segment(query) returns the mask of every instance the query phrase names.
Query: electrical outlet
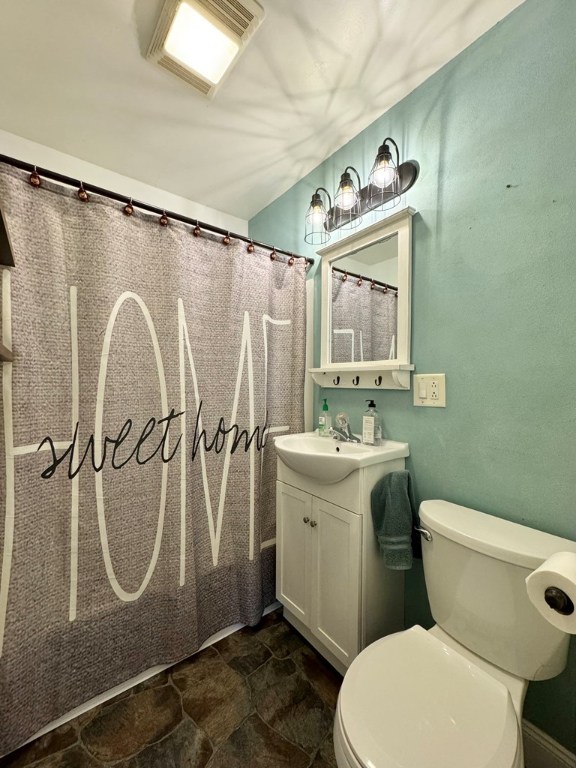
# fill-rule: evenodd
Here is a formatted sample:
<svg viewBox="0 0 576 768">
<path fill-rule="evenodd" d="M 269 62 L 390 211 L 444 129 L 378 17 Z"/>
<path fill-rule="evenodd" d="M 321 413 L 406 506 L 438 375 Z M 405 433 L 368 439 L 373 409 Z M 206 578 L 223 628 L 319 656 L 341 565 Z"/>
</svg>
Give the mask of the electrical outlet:
<svg viewBox="0 0 576 768">
<path fill-rule="evenodd" d="M 413 402 L 415 406 L 436 407 L 446 407 L 446 399 L 445 374 L 418 374 L 414 376 L 414 397 Z"/>
</svg>

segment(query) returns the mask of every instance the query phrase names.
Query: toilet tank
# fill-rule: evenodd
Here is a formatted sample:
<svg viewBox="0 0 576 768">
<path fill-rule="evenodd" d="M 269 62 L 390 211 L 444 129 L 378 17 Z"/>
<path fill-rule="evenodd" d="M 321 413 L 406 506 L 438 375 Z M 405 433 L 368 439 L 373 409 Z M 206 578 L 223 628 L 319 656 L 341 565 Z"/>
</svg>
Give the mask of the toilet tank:
<svg viewBox="0 0 576 768">
<path fill-rule="evenodd" d="M 557 551 L 576 551 L 576 542 L 558 537 L 445 501 L 423 501 L 420 507 L 420 525 L 432 534 L 431 541 L 422 540 L 424 572 L 432 614 L 437 624 L 453 638 L 478 655 L 499 667 L 527 680 L 544 680 L 558 675 L 566 665 L 570 637 L 547 622 L 528 599 L 525 582 L 526 577 Z"/>
</svg>

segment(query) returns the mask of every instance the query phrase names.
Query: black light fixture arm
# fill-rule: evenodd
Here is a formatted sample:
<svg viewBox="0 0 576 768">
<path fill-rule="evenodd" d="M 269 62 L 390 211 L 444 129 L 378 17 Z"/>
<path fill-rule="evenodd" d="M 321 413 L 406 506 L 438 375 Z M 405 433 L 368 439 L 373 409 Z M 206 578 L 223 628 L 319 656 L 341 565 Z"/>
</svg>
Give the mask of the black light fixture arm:
<svg viewBox="0 0 576 768">
<path fill-rule="evenodd" d="M 344 173 L 346 173 L 352 170 L 355 174 L 358 182 L 358 190 L 360 190 L 362 186 L 362 183 L 358 172 L 355 167 L 351 166 L 347 166 L 345 169 Z"/>
<path fill-rule="evenodd" d="M 396 168 L 400 167 L 399 149 L 397 143 L 390 137 L 386 137 L 382 143 L 378 150 L 378 159 L 381 155 L 390 154 L 389 144 L 393 145 L 395 149 L 396 159 Z"/>
<path fill-rule="evenodd" d="M 331 210 L 332 206 L 332 200 L 330 194 L 327 189 L 321 186 L 316 189 L 316 190 L 313 196 L 313 202 L 316 202 L 315 197 L 321 203 L 321 199 L 319 193 L 321 190 L 326 195 L 329 203 L 329 207 Z"/>
<path fill-rule="evenodd" d="M 353 171 L 356 176 L 357 182 L 358 183 L 357 190 L 359 195 L 362 185 L 361 180 L 358 172 L 355 167 L 351 166 L 347 166 L 341 176 L 340 186 L 345 182 L 351 180 L 349 171 Z M 338 205 L 336 202 L 336 208 Z"/>
</svg>

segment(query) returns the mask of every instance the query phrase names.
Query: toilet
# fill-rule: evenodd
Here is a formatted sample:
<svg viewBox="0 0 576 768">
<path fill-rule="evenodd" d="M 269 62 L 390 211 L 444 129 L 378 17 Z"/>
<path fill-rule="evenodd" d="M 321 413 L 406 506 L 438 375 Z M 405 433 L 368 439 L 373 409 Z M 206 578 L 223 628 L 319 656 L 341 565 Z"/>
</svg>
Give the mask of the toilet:
<svg viewBox="0 0 576 768">
<path fill-rule="evenodd" d="M 548 623 L 527 598 L 525 578 L 556 551 L 576 551 L 576 543 L 445 501 L 424 501 L 420 508 L 424 573 L 431 609 L 436 625 L 428 631 L 419 626 L 377 640 L 359 654 L 348 669 L 340 691 L 334 725 L 334 745 L 338 768 L 524 768 L 521 726 L 523 705 L 528 681 L 552 678 L 562 672 L 567 662 L 569 636 Z"/>
</svg>

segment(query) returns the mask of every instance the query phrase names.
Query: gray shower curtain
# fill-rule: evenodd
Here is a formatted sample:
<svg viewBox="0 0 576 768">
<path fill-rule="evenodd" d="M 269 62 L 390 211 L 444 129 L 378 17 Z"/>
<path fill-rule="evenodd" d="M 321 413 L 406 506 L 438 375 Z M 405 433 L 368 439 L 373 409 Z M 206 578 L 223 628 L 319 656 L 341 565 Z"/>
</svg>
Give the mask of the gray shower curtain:
<svg viewBox="0 0 576 768">
<path fill-rule="evenodd" d="M 219 236 L 194 237 L 191 228 L 174 222 L 160 227 L 157 215 L 123 215 L 121 204 L 94 196 L 84 204 L 71 189 L 47 182 L 35 190 L 21 171 L 0 167 L 0 206 L 13 250 L 15 269 L 2 271 L 2 340 L 14 348 L 15 362 L 1 364 L 2 402 L 0 417 L 0 755 L 8 752 L 49 722 L 83 702 L 154 665 L 174 662 L 194 652 L 213 632 L 237 622 L 254 624 L 274 597 L 275 516 L 273 434 L 302 429 L 305 323 L 305 264 L 300 258 L 292 265 L 259 249 L 247 254 L 245 242 L 223 245 Z"/>
<path fill-rule="evenodd" d="M 370 278 L 364 278 L 359 286 L 357 278 L 349 277 L 344 281 L 340 272 L 333 272 L 331 277 L 332 283 L 332 297 L 331 316 L 332 328 L 331 351 L 331 363 L 339 363 L 387 360 L 395 356 L 394 348 L 397 331 L 397 297 L 395 289 L 384 292 L 381 286 L 376 286 L 372 290 Z"/>
</svg>

